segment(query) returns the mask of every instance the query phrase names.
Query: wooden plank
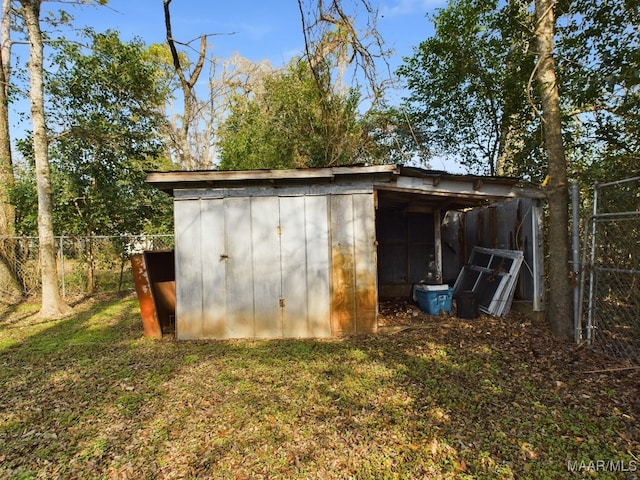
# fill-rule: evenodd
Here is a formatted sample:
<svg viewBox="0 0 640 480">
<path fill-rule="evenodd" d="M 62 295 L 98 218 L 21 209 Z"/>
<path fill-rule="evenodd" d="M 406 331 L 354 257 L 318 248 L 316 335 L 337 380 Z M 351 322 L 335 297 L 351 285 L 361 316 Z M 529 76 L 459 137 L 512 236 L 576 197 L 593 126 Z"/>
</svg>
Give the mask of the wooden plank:
<svg viewBox="0 0 640 480">
<path fill-rule="evenodd" d="M 284 337 L 311 337 L 308 324 L 307 299 L 307 251 L 305 225 L 305 197 L 279 197 L 280 217 L 280 236 L 282 284 L 282 332 Z"/>
<path fill-rule="evenodd" d="M 318 338 L 331 337 L 331 291 L 330 287 L 331 279 L 328 204 L 328 197 L 305 197 L 305 224 L 306 246 L 306 275 L 308 320 L 309 336 Z"/>
<path fill-rule="evenodd" d="M 333 195 L 329 197 L 330 209 L 331 265 L 331 315 L 332 335 L 337 336 L 356 333 L 356 295 L 355 272 L 354 227 L 353 196 L 349 195 Z"/>
<path fill-rule="evenodd" d="M 279 203 L 277 197 L 253 197 L 251 201 L 251 221 L 252 231 L 251 239 L 253 248 L 252 255 L 253 280 L 255 312 L 254 329 L 254 336 L 260 338 L 272 338 L 282 336 L 282 329 L 280 303 L 281 287 L 279 223 Z"/>
<path fill-rule="evenodd" d="M 377 289 L 377 266 L 375 222 L 375 214 L 374 199 L 372 195 L 353 195 L 353 209 L 354 213 L 353 236 L 355 259 L 355 285 L 356 293 L 355 300 L 356 322 L 355 329 L 356 333 L 375 333 L 377 329 L 378 298 Z"/>
<path fill-rule="evenodd" d="M 378 174 L 399 174 L 398 166 L 388 165 L 375 165 L 363 167 L 304 168 L 300 169 L 268 170 L 224 171 L 219 170 L 199 171 L 149 172 L 144 179 L 148 183 L 160 186 L 160 188 L 174 184 L 182 184 L 190 182 L 217 182 L 240 181 L 276 180 L 293 179 L 332 179 L 337 175 L 342 176 L 346 175 L 355 176 Z"/>
<path fill-rule="evenodd" d="M 266 170 L 227 171 L 223 170 L 193 171 L 151 172 L 146 175 L 145 180 L 147 183 L 156 184 L 180 182 L 205 182 L 228 181 L 256 180 L 295 179 L 333 178 L 334 174 L 332 168 L 306 168 L 302 169 Z"/>
<path fill-rule="evenodd" d="M 198 339 L 202 338 L 202 280 L 200 214 L 200 201 L 175 201 L 174 208 L 176 271 L 176 338 L 180 340 Z"/>
<path fill-rule="evenodd" d="M 226 263 L 225 234 L 224 211 L 223 200 L 219 199 L 200 200 L 201 210 L 201 231 L 200 242 L 201 246 L 202 290 L 202 312 L 203 318 L 202 339 L 219 339 L 226 338 L 226 306 L 225 277 Z"/>
<path fill-rule="evenodd" d="M 228 256 L 226 261 L 227 267 L 226 284 L 227 306 L 227 336 L 231 338 L 250 338 L 254 336 L 254 308 L 253 251 L 251 227 L 251 200 L 247 198 L 225 198 L 226 252 Z"/>
</svg>

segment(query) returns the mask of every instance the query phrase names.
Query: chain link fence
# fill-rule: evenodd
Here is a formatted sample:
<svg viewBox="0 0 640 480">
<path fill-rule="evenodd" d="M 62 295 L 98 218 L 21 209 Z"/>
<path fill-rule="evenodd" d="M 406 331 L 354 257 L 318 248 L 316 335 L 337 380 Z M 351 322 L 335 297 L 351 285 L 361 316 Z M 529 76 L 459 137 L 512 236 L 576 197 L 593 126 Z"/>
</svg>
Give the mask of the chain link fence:
<svg viewBox="0 0 640 480">
<path fill-rule="evenodd" d="M 640 176 L 610 183 L 596 184 L 594 188 L 593 214 L 585 225 L 582 261 L 581 299 L 582 339 L 594 349 L 614 358 L 639 363 L 640 359 Z"/>
<path fill-rule="evenodd" d="M 87 237 L 65 236 L 55 237 L 55 241 L 60 290 L 63 297 L 70 297 L 105 292 L 117 292 L 135 289 L 129 258 L 132 254 L 150 251 L 172 250 L 174 246 L 174 235 L 122 235 L 120 236 L 93 236 Z M 38 237 L 1 237 L 0 243 L 0 299 L 7 299 L 40 294 L 40 275 Z"/>
</svg>

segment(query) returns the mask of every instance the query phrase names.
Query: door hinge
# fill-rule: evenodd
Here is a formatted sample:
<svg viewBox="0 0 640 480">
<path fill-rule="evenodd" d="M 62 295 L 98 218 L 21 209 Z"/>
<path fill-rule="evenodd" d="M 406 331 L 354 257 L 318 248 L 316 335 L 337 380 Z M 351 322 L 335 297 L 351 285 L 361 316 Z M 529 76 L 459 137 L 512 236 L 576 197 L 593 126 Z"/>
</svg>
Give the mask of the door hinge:
<svg viewBox="0 0 640 480">
<path fill-rule="evenodd" d="M 278 236 L 281 236 L 282 234 L 282 227 L 283 226 L 279 225 L 277 227 L 277 232 Z"/>
<path fill-rule="evenodd" d="M 280 308 L 284 308 L 285 306 L 285 300 L 284 298 L 280 298 L 279 300 L 279 304 Z"/>
</svg>

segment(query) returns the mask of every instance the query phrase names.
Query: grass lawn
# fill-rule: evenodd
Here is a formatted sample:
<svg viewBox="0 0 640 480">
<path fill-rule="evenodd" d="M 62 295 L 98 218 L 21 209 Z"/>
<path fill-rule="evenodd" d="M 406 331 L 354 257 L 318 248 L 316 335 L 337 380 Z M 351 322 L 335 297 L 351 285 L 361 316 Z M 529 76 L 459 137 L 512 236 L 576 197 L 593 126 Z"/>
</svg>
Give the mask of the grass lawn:
<svg viewBox="0 0 640 480">
<path fill-rule="evenodd" d="M 194 342 L 144 339 L 135 296 L 88 299 L 76 305 L 73 316 L 57 321 L 38 321 L 34 316 L 38 305 L 0 306 L 0 479 L 57 478 L 369 479 L 636 478 L 640 469 L 640 371 L 607 360 L 586 349 L 554 341 L 543 324 L 516 313 L 503 320 L 485 316 L 476 320 L 431 317 L 421 324 L 395 333 L 321 341 L 305 340 Z"/>
</svg>

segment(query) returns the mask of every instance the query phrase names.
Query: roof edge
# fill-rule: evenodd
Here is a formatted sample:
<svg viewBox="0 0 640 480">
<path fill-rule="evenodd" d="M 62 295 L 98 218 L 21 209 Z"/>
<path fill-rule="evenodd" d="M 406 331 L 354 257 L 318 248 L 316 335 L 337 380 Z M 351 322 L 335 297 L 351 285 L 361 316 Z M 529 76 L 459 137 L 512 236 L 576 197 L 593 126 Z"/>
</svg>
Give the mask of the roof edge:
<svg viewBox="0 0 640 480">
<path fill-rule="evenodd" d="M 373 165 L 369 166 L 343 166 L 316 168 L 306 168 L 277 170 L 273 169 L 255 170 L 210 170 L 188 171 L 147 172 L 144 181 L 162 190 L 170 192 L 177 188 L 193 188 L 198 185 L 204 185 L 225 182 L 223 183 L 274 181 L 325 179 L 331 181 L 337 176 L 387 174 L 393 176 L 400 174 L 400 168 L 396 165 Z"/>
</svg>

